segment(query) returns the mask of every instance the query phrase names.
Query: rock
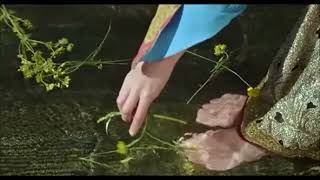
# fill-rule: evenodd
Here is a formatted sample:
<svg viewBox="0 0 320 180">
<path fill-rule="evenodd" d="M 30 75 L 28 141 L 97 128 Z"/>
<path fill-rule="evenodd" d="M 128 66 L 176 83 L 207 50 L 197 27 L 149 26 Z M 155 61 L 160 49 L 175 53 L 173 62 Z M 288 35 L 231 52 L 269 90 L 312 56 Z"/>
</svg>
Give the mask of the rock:
<svg viewBox="0 0 320 180">
<path fill-rule="evenodd" d="M 204 104 L 201 109 L 198 110 L 197 119 L 196 117 L 196 122 L 203 124 L 210 127 L 214 127 L 218 126 L 223 127 L 225 128 L 234 126 L 235 124 L 241 120 L 242 116 L 243 107 L 244 107 L 247 97 L 243 95 L 233 94 L 225 94 L 220 98 L 211 100 L 209 104 Z"/>
<path fill-rule="evenodd" d="M 192 149 L 186 151 L 186 155 L 190 161 L 199 164 L 204 165 L 207 169 L 212 170 L 222 171 L 231 169 L 245 162 L 255 161 L 268 153 L 266 151 L 248 142 L 241 138 L 238 131 L 234 127 L 229 129 L 220 129 L 215 131 L 211 130 L 204 133 L 194 134 L 193 137 L 183 142 L 183 147 Z"/>
<path fill-rule="evenodd" d="M 182 147 L 186 148 L 185 154 L 189 160 L 195 163 L 203 165 L 210 170 L 219 170 L 219 171 L 231 169 L 245 162 L 254 161 L 267 154 L 267 152 L 261 148 L 250 143 L 242 138 L 238 129 L 242 120 L 243 114 L 243 110 L 247 97 L 243 95 L 231 94 L 226 94 L 219 98 L 211 100 L 209 104 L 205 104 L 198 112 L 196 120 L 199 123 L 212 127 L 224 127 L 229 129 L 208 130 L 207 132 L 198 134 L 193 134 L 192 138 L 186 140 L 182 142 Z"/>
</svg>

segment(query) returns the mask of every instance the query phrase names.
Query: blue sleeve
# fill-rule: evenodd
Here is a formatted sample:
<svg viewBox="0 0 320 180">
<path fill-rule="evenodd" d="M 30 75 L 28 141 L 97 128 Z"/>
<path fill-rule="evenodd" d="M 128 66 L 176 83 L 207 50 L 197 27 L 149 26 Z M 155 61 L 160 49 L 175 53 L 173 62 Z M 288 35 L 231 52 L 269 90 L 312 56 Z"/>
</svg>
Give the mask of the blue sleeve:
<svg viewBox="0 0 320 180">
<path fill-rule="evenodd" d="M 188 4 L 182 6 L 177 12 L 162 32 L 151 49 L 150 48 L 143 58 L 143 60 L 148 62 L 160 60 L 164 58 L 172 55 L 178 52 L 189 48 L 195 45 L 212 37 L 229 24 L 232 19 L 236 17 L 244 11 L 247 5 L 238 5 L 234 4 L 220 5 L 216 4 L 212 5 L 192 5 Z"/>
</svg>

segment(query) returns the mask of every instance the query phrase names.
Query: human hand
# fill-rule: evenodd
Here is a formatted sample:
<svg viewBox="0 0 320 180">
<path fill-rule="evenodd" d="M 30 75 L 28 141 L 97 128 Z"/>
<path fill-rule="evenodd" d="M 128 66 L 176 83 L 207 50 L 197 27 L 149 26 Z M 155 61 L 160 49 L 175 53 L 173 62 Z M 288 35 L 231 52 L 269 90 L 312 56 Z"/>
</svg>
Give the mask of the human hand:
<svg viewBox="0 0 320 180">
<path fill-rule="evenodd" d="M 148 63 L 141 61 L 136 64 L 127 75 L 123 83 L 117 99 L 117 104 L 119 109 L 121 113 L 122 119 L 127 122 L 132 122 L 129 130 L 130 135 L 133 136 L 138 132 L 144 121 L 151 103 L 157 98 L 166 84 L 173 70 L 175 65 L 180 58 L 184 52 L 180 52 L 176 54 L 159 61 Z"/>
</svg>

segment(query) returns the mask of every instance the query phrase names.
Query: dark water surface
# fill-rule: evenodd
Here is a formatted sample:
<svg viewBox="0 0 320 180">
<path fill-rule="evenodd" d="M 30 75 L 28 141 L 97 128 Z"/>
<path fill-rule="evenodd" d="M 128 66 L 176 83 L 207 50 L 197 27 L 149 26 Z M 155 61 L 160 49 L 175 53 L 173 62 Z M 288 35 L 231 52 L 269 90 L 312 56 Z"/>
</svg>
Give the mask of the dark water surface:
<svg viewBox="0 0 320 180">
<path fill-rule="evenodd" d="M 138 161 L 134 162 L 129 168 L 119 172 L 81 161 L 80 158 L 96 152 L 113 149 L 116 140 L 129 138 L 127 132 L 128 126 L 119 121 L 112 126 L 111 136 L 106 136 L 103 124 L 96 124 L 96 120 L 107 112 L 117 110 L 115 99 L 130 65 L 119 65 L 109 66 L 101 70 L 90 67 L 84 67 L 73 75 L 70 88 L 47 93 L 30 81 L 24 80 L 22 76 L 17 70 L 19 64 L 16 57 L 18 44 L 15 35 L 1 23 L 0 46 L 0 175 L 101 175 L 118 174 L 173 175 L 184 174 L 179 163 L 179 159 L 174 152 L 158 152 L 157 156 L 151 154 Z M 16 10 L 18 16 L 30 19 L 36 28 L 32 31 L 34 39 L 53 40 L 63 37 L 68 37 L 76 46 L 69 58 L 83 59 L 94 49 L 104 36 L 110 17 L 112 21 L 111 33 L 98 57 L 111 60 L 133 57 L 137 51 L 156 9 L 153 5 L 22 5 L 6 7 Z M 220 43 L 226 43 L 232 51 L 241 48 L 232 57 L 232 68 L 238 72 L 253 85 L 257 84 L 267 71 L 268 67 L 280 46 L 284 42 L 305 6 L 291 5 L 251 5 L 242 16 L 233 21 L 230 25 L 213 38 L 192 48 L 197 53 L 213 58 L 212 49 L 213 44 Z M 152 108 L 153 112 L 174 116 L 187 121 L 191 124 L 185 127 L 168 123 L 153 122 L 153 133 L 165 139 L 182 136 L 184 132 L 204 130 L 202 126 L 194 124 L 197 107 L 212 98 L 218 97 L 225 93 L 245 93 L 246 88 L 244 84 L 232 74 L 225 72 L 207 86 L 194 100 L 189 106 L 185 105 L 186 101 L 208 77 L 212 64 L 197 59 L 186 54 L 178 64 L 168 84 L 161 95 Z M 253 163 L 245 164 L 230 171 L 217 173 L 203 170 L 199 170 L 195 174 L 230 175 L 262 175 L 319 174 L 319 163 L 302 160 L 287 159 L 279 157 L 266 157 L 261 160 Z M 95 158 L 100 162 L 108 162 L 105 158 Z"/>
</svg>

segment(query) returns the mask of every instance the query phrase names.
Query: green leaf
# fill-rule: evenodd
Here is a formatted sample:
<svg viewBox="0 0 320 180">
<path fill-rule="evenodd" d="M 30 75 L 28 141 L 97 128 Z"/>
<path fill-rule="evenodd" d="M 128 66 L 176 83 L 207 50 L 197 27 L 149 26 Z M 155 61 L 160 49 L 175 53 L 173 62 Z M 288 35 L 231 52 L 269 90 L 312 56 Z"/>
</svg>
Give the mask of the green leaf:
<svg viewBox="0 0 320 180">
<path fill-rule="evenodd" d="M 46 90 L 49 91 L 53 90 L 53 89 L 55 86 L 55 84 L 51 83 L 52 84 L 47 84 L 46 86 Z"/>
<path fill-rule="evenodd" d="M 74 46 L 74 44 L 73 43 L 69 43 L 66 49 L 67 49 L 68 52 L 71 52 Z"/>
<path fill-rule="evenodd" d="M 23 55 L 22 54 L 18 54 L 17 57 L 21 59 L 23 59 Z"/>
<path fill-rule="evenodd" d="M 120 161 L 121 164 L 128 164 L 130 160 L 131 160 L 135 159 L 132 157 L 128 157 Z"/>
<path fill-rule="evenodd" d="M 8 13 L 12 15 L 16 13 L 16 12 L 12 10 L 8 10 Z"/>
<path fill-rule="evenodd" d="M 100 64 L 96 67 L 100 70 L 102 70 L 103 69 L 103 65 L 101 64 Z"/>
<path fill-rule="evenodd" d="M 53 45 L 53 43 L 54 42 L 50 41 L 45 44 L 49 49 L 52 49 Z"/>
<path fill-rule="evenodd" d="M 59 40 L 58 43 L 58 44 L 65 45 L 69 43 L 69 42 L 67 38 L 63 38 Z"/>
<path fill-rule="evenodd" d="M 66 87 L 69 87 L 69 84 L 70 80 L 71 80 L 69 76 L 65 76 L 65 77 L 62 84 Z"/>
<path fill-rule="evenodd" d="M 121 141 L 118 141 L 116 147 L 117 147 L 117 151 L 119 154 L 123 154 L 123 155 L 127 154 L 128 150 L 128 148 L 125 142 Z"/>
<path fill-rule="evenodd" d="M 27 28 L 27 29 L 31 29 L 32 28 L 32 24 L 28 19 L 24 19 L 26 20 L 23 20 L 23 26 Z"/>
<path fill-rule="evenodd" d="M 38 44 L 35 42 L 31 42 L 31 46 L 36 47 Z"/>
<path fill-rule="evenodd" d="M 40 74 L 37 74 L 36 77 L 36 82 L 39 83 L 41 82 L 41 78 L 42 79 Z"/>
</svg>

